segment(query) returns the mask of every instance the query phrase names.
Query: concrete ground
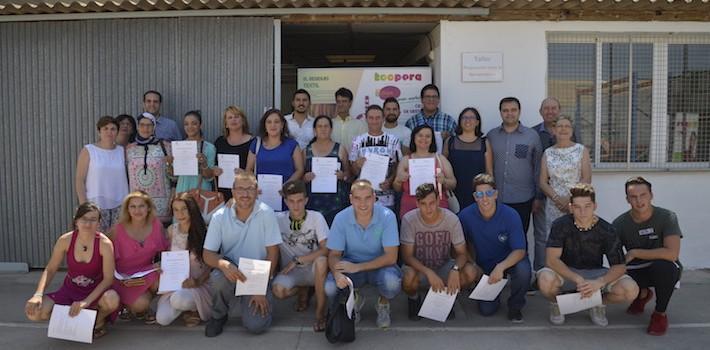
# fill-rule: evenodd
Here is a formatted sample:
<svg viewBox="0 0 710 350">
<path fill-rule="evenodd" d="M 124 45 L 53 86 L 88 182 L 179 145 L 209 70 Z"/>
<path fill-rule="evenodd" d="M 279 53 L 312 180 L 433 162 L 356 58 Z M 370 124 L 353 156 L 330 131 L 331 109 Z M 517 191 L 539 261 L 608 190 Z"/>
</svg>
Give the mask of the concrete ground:
<svg viewBox="0 0 710 350">
<path fill-rule="evenodd" d="M 380 349 L 572 349 L 576 350 L 609 348 L 616 349 L 709 349 L 710 338 L 710 270 L 684 272 L 681 288 L 675 292 L 668 311 L 671 327 L 664 337 L 648 336 L 645 331 L 654 302 L 650 302 L 642 316 L 630 316 L 625 313 L 625 306 L 608 306 L 609 327 L 603 328 L 593 326 L 585 312 L 569 316 L 564 326 L 551 326 L 548 321 L 548 303 L 539 295 L 528 297 L 528 304 L 524 310 L 525 323 L 513 326 L 505 317 L 505 306 L 493 317 L 484 318 L 477 314 L 475 302 L 460 295 L 454 307 L 456 317 L 444 324 L 429 320 L 409 321 L 406 315 L 406 299 L 402 294 L 392 302 L 392 327 L 386 330 L 375 328 L 374 290 L 368 288 L 364 292 L 367 301 L 362 313 L 363 319 L 357 330 L 357 339 L 353 344 L 333 345 L 327 342 L 323 333 L 314 333 L 311 328 L 313 320 L 313 301 L 308 311 L 301 313 L 293 312 L 293 300 L 277 301 L 273 326 L 267 333 L 260 335 L 248 335 L 240 326 L 239 317 L 231 318 L 223 334 L 215 338 L 204 338 L 204 327 L 185 328 L 179 319 L 170 327 L 148 326 L 136 321 L 119 321 L 109 328 L 109 334 L 90 345 L 47 338 L 46 323 L 30 323 L 24 316 L 24 303 L 33 293 L 41 272 L 35 270 L 27 274 L 0 274 L 0 297 L 4 301 L 0 310 L 0 349 L 79 349 L 99 346 L 103 349 L 198 349 L 206 347 L 220 349 L 325 349 L 338 348 L 375 350 Z M 54 290 L 61 282 L 60 273 L 49 290 Z"/>
</svg>

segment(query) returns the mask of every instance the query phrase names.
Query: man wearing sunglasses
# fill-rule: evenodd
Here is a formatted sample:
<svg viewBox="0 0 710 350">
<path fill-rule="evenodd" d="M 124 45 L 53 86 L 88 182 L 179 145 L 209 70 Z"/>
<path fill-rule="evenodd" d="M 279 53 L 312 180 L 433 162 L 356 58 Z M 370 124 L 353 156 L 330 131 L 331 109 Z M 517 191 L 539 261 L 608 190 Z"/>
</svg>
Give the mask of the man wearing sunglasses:
<svg viewBox="0 0 710 350">
<path fill-rule="evenodd" d="M 484 173 L 476 176 L 473 181 L 475 203 L 463 209 L 458 215 L 467 241 L 476 264 L 482 270 L 478 275 L 485 274 L 489 276 L 488 283 L 493 284 L 507 277 L 510 281 L 510 296 L 507 301 L 508 309 L 508 319 L 515 323 L 523 323 L 522 309 L 526 302 L 526 294 L 531 276 L 531 269 L 526 250 L 526 241 L 520 217 L 514 209 L 502 203 L 497 203 L 498 194 L 494 178 L 490 175 Z M 484 316 L 490 316 L 496 313 L 500 305 L 500 296 L 492 301 L 478 301 L 479 312 Z"/>
</svg>

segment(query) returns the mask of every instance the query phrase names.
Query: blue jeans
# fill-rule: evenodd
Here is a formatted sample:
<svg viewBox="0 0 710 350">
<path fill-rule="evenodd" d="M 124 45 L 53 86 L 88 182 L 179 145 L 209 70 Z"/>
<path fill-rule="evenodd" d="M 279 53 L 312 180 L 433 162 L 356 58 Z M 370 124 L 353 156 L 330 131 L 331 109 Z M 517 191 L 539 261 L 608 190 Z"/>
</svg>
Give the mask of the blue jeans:
<svg viewBox="0 0 710 350">
<path fill-rule="evenodd" d="M 239 303 L 241 310 L 241 317 L 243 326 L 251 333 L 258 334 L 265 332 L 271 326 L 274 301 L 271 289 L 271 283 L 268 284 L 266 297 L 269 305 L 267 315 L 264 317 L 256 313 L 256 308 L 250 304 L 251 296 L 235 296 L 235 292 L 236 284 L 228 280 L 220 270 L 216 269 L 210 274 L 210 279 L 212 295 L 212 318 L 219 319 L 228 316 L 231 304 Z"/>
<path fill-rule="evenodd" d="M 379 294 L 384 298 L 390 300 L 396 297 L 401 290 L 402 273 L 398 265 L 391 265 L 376 270 L 366 271 L 356 273 L 344 274 L 352 280 L 354 288 L 359 288 L 366 284 L 374 286 L 378 289 Z M 329 273 L 325 283 L 325 292 L 331 302 L 337 293 L 337 286 L 332 273 Z"/>
<path fill-rule="evenodd" d="M 505 275 L 509 279 L 510 293 L 507 303 L 510 310 L 520 310 L 525 306 L 526 300 L 526 293 L 530 284 L 531 274 L 531 264 L 527 255 L 515 265 L 505 271 Z M 478 301 L 479 313 L 484 316 L 490 316 L 496 313 L 500 305 L 500 294 L 494 301 Z M 483 271 L 488 275 L 492 271 Z"/>
</svg>

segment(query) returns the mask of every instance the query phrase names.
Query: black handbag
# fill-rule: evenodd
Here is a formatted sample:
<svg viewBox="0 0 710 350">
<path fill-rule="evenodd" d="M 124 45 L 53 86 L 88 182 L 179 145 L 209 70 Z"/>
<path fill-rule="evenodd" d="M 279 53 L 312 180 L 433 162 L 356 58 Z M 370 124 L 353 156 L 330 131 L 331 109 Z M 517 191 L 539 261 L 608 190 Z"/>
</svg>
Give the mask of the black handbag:
<svg viewBox="0 0 710 350">
<path fill-rule="evenodd" d="M 347 298 L 350 294 L 349 287 L 339 290 L 333 301 L 329 306 L 327 316 L 327 320 L 325 333 L 327 340 L 331 343 L 346 342 L 353 342 L 355 339 L 355 334 L 354 309 L 350 319 L 347 314 L 346 303 Z"/>
</svg>

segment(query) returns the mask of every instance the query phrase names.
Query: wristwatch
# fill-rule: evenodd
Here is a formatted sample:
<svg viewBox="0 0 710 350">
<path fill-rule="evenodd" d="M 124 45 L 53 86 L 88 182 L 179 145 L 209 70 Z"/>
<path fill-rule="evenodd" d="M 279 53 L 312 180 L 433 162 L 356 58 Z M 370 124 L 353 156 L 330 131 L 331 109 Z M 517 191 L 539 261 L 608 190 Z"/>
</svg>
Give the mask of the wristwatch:
<svg viewBox="0 0 710 350">
<path fill-rule="evenodd" d="M 460 271 L 460 269 L 458 265 L 456 264 L 454 264 L 451 270 L 459 272 L 457 271 Z"/>
<path fill-rule="evenodd" d="M 299 265 L 303 265 L 303 264 L 299 259 L 299 257 L 295 256 L 294 256 L 292 260 L 295 264 L 301 266 Z"/>
</svg>

